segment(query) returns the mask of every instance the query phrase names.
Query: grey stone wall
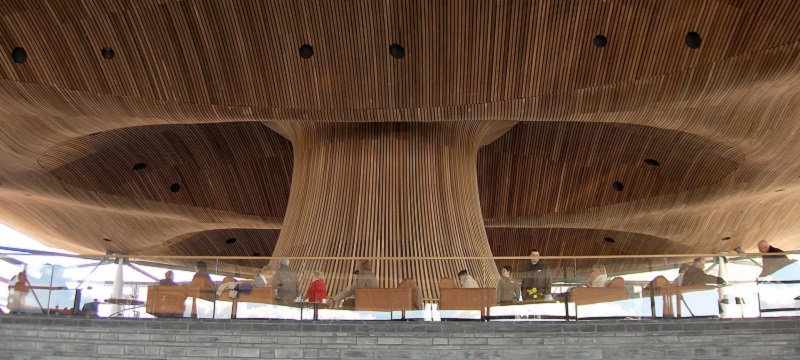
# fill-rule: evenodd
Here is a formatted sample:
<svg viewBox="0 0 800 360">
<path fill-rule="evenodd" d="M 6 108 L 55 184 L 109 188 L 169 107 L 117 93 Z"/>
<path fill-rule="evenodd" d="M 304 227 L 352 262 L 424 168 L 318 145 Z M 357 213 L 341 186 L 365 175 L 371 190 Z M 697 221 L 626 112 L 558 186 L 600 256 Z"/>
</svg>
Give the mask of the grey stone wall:
<svg viewBox="0 0 800 360">
<path fill-rule="evenodd" d="M 506 322 L 289 322 L 275 321 L 160 319 L 154 320 L 96 319 L 76 317 L 8 315 L 0 317 L 0 359 L 199 359 L 203 358 L 320 359 L 665 359 L 752 359 L 757 358 L 800 359 L 800 319 L 755 319 L 605 320 L 601 321 L 512 323 Z"/>
</svg>

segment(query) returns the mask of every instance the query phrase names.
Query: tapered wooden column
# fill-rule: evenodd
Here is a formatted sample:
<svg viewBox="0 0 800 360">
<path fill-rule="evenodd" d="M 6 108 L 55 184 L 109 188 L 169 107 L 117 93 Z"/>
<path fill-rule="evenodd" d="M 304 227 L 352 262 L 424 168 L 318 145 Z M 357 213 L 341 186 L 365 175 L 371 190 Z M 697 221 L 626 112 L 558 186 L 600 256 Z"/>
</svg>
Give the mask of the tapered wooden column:
<svg viewBox="0 0 800 360">
<path fill-rule="evenodd" d="M 494 140 L 510 128 L 514 122 L 492 122 L 424 123 L 383 123 L 359 124 L 337 123 L 273 123 L 267 125 L 293 141 L 295 163 L 289 203 L 274 257 L 320 256 L 339 257 L 381 257 L 372 263 L 381 287 L 394 287 L 406 276 L 415 279 L 422 289 L 425 297 L 437 297 L 439 279 L 444 276 L 455 278 L 459 270 L 468 269 L 482 286 L 494 286 L 499 276 L 493 260 L 423 260 L 397 260 L 393 257 L 458 257 L 491 256 L 479 204 L 476 170 L 476 158 L 479 147 Z M 306 286 L 314 269 L 324 271 L 331 295 L 350 285 L 356 261 L 308 260 L 292 262 L 291 267 L 301 275 L 301 285 Z"/>
</svg>

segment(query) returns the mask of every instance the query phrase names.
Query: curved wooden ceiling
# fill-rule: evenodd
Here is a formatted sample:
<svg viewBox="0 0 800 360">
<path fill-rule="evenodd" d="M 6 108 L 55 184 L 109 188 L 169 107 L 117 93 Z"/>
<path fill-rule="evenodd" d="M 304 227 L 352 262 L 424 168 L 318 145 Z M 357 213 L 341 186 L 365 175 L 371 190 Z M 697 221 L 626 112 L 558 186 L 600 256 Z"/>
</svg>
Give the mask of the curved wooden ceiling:
<svg viewBox="0 0 800 360">
<path fill-rule="evenodd" d="M 800 141 L 800 2 L 794 1 L 488 1 L 325 1 L 32 0 L 0 2 L 0 85 L 0 220 L 49 244 L 81 252 L 115 251 L 175 255 L 227 254 L 252 255 L 257 244 L 222 250 L 206 243 L 242 230 L 241 238 L 266 239 L 284 226 L 296 156 L 286 122 L 520 122 L 508 132 L 501 125 L 476 153 L 477 188 L 487 241 L 519 242 L 503 249 L 527 249 L 528 239 L 506 235 L 545 231 L 549 240 L 579 245 L 580 236 L 613 232 L 644 245 L 627 249 L 632 254 L 675 252 L 718 252 L 741 246 L 750 250 L 763 238 L 784 249 L 800 248 L 800 172 L 797 168 Z M 559 251 L 547 255 L 603 253 L 595 246 L 576 246 L 574 252 Z M 684 44 L 687 33 L 697 32 L 703 41 L 697 50 Z M 390 43 L 404 46 L 404 58 L 395 60 L 388 52 Z M 26 50 L 26 62 L 16 64 L 10 55 L 17 46 Z M 313 57 L 302 60 L 297 51 L 303 43 L 313 46 Z M 607 37 L 606 47 L 592 44 L 596 34 Z M 114 58 L 104 59 L 102 48 L 114 49 Z M 644 159 L 657 159 L 659 167 L 644 164 Z M 144 170 L 132 170 L 139 161 L 149 165 Z M 174 182 L 182 185 L 178 193 L 168 190 Z M 622 191 L 613 190 L 613 181 L 624 183 Z"/>
</svg>

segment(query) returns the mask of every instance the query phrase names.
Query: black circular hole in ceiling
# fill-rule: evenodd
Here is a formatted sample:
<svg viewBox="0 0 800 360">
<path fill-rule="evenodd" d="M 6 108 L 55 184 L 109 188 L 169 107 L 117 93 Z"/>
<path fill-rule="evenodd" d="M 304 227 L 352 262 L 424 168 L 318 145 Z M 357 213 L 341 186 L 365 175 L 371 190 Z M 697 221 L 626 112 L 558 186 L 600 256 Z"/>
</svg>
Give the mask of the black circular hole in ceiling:
<svg viewBox="0 0 800 360">
<path fill-rule="evenodd" d="M 107 238 L 102 239 L 106 242 L 112 242 L 112 240 Z"/>
<path fill-rule="evenodd" d="M 607 44 L 607 38 L 603 35 L 598 35 L 594 37 L 593 42 L 594 46 L 600 48 L 602 48 L 606 46 Z"/>
<path fill-rule="evenodd" d="M 624 184 L 618 181 L 615 181 L 612 186 L 614 190 L 618 191 L 622 191 L 624 188 Z"/>
<path fill-rule="evenodd" d="M 254 256 L 260 256 L 260 253 L 259 252 L 255 252 L 251 255 Z"/>
<path fill-rule="evenodd" d="M 690 32 L 686 35 L 685 40 L 685 42 L 687 46 L 691 49 L 696 49 L 700 48 L 702 41 L 702 39 L 698 33 L 694 32 Z"/>
<path fill-rule="evenodd" d="M 230 238 L 225 241 L 226 244 L 232 244 L 237 242 L 237 239 L 235 238 Z"/>
<path fill-rule="evenodd" d="M 651 166 L 660 166 L 660 162 L 654 159 L 650 159 L 650 158 L 644 160 L 644 163 Z"/>
<path fill-rule="evenodd" d="M 400 59 L 404 58 L 405 54 L 405 52 L 404 47 L 399 44 L 394 43 L 396 44 L 391 44 L 389 47 L 389 52 L 392 57 L 396 59 Z"/>
<path fill-rule="evenodd" d="M 720 240 L 725 241 L 729 240 L 732 238 L 729 236 L 725 237 L 724 237 Z"/>
<path fill-rule="evenodd" d="M 605 237 L 603 240 L 608 243 L 615 243 L 615 239 L 609 237 Z"/>
<path fill-rule="evenodd" d="M 179 192 L 181 188 L 180 184 L 176 183 L 175 183 L 170 186 L 170 191 L 174 193 L 175 193 Z"/>
<path fill-rule="evenodd" d="M 109 47 L 105 47 L 101 49 L 101 54 L 103 58 L 109 60 L 114 58 L 115 57 L 115 53 L 113 49 Z"/>
<path fill-rule="evenodd" d="M 299 49 L 299 53 L 301 58 L 305 59 L 309 59 L 313 56 L 314 52 L 314 51 L 312 46 L 308 44 L 303 44 Z"/>
<path fill-rule="evenodd" d="M 132 170 L 136 171 L 145 169 L 147 166 L 147 164 L 145 163 L 135 163 L 137 164 L 133 165 Z"/>
<path fill-rule="evenodd" d="M 14 62 L 18 64 L 22 64 L 26 62 L 27 58 L 27 54 L 25 49 L 20 47 L 17 47 L 12 50 L 12 54 L 11 55 Z"/>
</svg>

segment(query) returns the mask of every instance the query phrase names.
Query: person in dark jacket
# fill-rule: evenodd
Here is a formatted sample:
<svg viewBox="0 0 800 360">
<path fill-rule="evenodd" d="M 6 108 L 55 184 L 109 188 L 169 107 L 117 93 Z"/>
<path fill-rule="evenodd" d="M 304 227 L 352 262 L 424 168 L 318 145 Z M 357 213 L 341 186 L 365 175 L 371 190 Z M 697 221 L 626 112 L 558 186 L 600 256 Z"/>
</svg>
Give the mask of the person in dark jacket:
<svg viewBox="0 0 800 360">
<path fill-rule="evenodd" d="M 693 264 L 684 274 L 682 282 L 682 286 L 687 286 L 711 284 L 726 284 L 725 280 L 719 277 L 705 274 L 704 270 L 705 264 L 705 258 L 699 257 L 694 259 Z"/>
<path fill-rule="evenodd" d="M 166 272 L 165 273 L 165 278 L 159 281 L 159 285 L 164 286 L 177 286 L 177 283 L 175 283 L 174 278 L 174 272 L 170 270 Z"/>
<path fill-rule="evenodd" d="M 763 269 L 759 277 L 762 277 L 770 275 L 793 262 L 785 255 L 782 254 L 778 255 L 762 255 Z M 765 240 L 761 240 L 757 245 L 759 252 L 767 254 L 770 253 L 781 253 L 785 251 L 772 246 Z"/>
<path fill-rule="evenodd" d="M 540 299 L 551 293 L 551 288 L 552 280 L 549 267 L 539 259 L 540 254 L 537 249 L 532 249 L 529 253 L 531 258 L 529 263 L 527 265 L 527 270 L 525 273 L 517 276 L 522 278 L 522 295 L 525 300 Z M 535 288 L 535 292 L 531 291 Z"/>
</svg>

